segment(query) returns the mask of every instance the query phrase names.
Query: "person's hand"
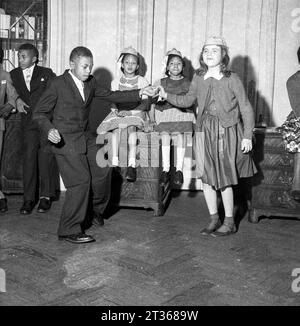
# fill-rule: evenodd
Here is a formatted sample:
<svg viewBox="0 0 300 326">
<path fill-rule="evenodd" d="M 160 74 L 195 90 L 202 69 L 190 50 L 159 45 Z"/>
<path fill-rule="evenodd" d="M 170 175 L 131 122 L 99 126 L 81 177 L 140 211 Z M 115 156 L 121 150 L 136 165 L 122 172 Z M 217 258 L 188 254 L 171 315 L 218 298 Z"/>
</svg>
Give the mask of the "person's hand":
<svg viewBox="0 0 300 326">
<path fill-rule="evenodd" d="M 16 108 L 19 113 L 23 113 L 27 114 L 27 110 L 26 112 L 25 107 L 27 108 L 30 106 L 28 105 L 20 98 L 19 97 L 16 101 Z"/>
<path fill-rule="evenodd" d="M 159 100 L 163 100 L 167 99 L 167 91 L 166 93 L 163 87 L 164 86 L 159 85 L 161 86 L 158 86 L 159 96 Z"/>
<path fill-rule="evenodd" d="M 0 117 L 4 117 L 2 118 L 7 119 L 13 111 L 14 107 L 10 103 L 6 103 L 6 104 L 1 106 L 0 109 Z"/>
<path fill-rule="evenodd" d="M 250 139 L 242 139 L 241 145 L 241 149 L 243 153 L 247 153 L 252 150 L 252 140 Z"/>
<path fill-rule="evenodd" d="M 61 141 L 61 137 L 58 131 L 59 130 L 52 128 L 54 129 L 50 129 L 48 133 L 48 140 L 51 141 L 51 142 L 56 144 L 60 142 Z"/>
<path fill-rule="evenodd" d="M 142 89 L 141 89 L 140 93 L 141 97 L 142 95 L 146 95 L 150 97 L 153 97 L 158 94 L 158 88 L 153 86 L 148 86 L 146 87 Z"/>
<path fill-rule="evenodd" d="M 123 111 L 119 111 L 115 114 L 119 117 L 123 117 L 130 116 L 133 114 L 129 111 L 121 110 Z"/>
</svg>

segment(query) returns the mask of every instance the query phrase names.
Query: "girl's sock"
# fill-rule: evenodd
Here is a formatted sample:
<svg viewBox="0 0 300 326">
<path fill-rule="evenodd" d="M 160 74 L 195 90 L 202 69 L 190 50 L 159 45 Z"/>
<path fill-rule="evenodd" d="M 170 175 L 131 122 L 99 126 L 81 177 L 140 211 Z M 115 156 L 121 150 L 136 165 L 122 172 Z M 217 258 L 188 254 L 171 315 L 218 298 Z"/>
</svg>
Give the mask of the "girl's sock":
<svg viewBox="0 0 300 326">
<path fill-rule="evenodd" d="M 119 164 L 118 157 L 112 157 L 112 166 L 118 166 Z"/>
<path fill-rule="evenodd" d="M 129 158 L 128 166 L 130 166 L 134 168 L 136 167 L 136 162 L 135 158 Z"/>
<path fill-rule="evenodd" d="M 185 152 L 185 148 L 177 148 L 177 161 L 176 170 L 183 171 L 184 160 Z"/>
<path fill-rule="evenodd" d="M 163 170 L 164 172 L 168 172 L 170 169 L 170 146 L 162 146 L 162 158 Z"/>
<path fill-rule="evenodd" d="M 234 221 L 233 216 L 225 216 L 224 220 L 223 225 L 228 226 L 230 228 L 232 228 L 234 225 Z"/>
</svg>

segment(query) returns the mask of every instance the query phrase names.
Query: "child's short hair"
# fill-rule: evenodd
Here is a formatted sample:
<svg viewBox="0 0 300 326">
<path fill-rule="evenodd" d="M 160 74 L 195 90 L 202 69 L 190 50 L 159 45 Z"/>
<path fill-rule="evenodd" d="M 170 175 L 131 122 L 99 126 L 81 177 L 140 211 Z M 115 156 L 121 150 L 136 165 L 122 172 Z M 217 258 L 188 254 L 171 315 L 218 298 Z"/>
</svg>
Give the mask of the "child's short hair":
<svg viewBox="0 0 300 326">
<path fill-rule="evenodd" d="M 221 57 L 222 55 L 221 63 L 221 67 L 220 71 L 222 72 L 225 77 L 229 77 L 231 74 L 231 72 L 228 67 L 229 65 L 230 59 L 228 53 L 228 46 L 218 45 L 221 49 Z M 200 56 L 199 63 L 200 61 L 200 67 L 197 72 L 198 75 L 203 75 L 208 71 L 208 67 L 207 66 L 204 62 L 203 58 L 203 54 L 205 47 L 204 45 L 203 47 Z"/>
<path fill-rule="evenodd" d="M 300 63 L 300 47 L 299 47 L 297 53 L 298 59 L 299 65 Z"/>
<path fill-rule="evenodd" d="M 24 50 L 27 51 L 31 51 L 34 57 L 35 56 L 36 58 L 36 63 L 38 63 L 39 59 L 39 53 L 37 49 L 33 44 L 29 43 L 25 43 L 21 45 L 18 49 L 18 51 Z"/>
<path fill-rule="evenodd" d="M 182 57 L 178 55 L 174 54 L 170 54 L 169 56 L 168 54 L 168 58 L 167 60 L 165 74 L 169 76 L 169 73 L 168 66 L 172 58 L 173 59 L 175 57 L 179 58 L 181 60 L 183 68 L 181 74 L 183 74 L 183 70 L 185 66 L 185 63 Z"/>
<path fill-rule="evenodd" d="M 72 61 L 73 61 L 77 58 L 82 57 L 88 57 L 93 58 L 93 55 L 91 51 L 87 48 L 82 46 L 77 46 L 79 47 L 75 47 L 71 52 L 69 60 Z"/>
<path fill-rule="evenodd" d="M 0 64 L 4 63 L 3 62 L 4 56 L 4 52 L 1 46 L 0 51 Z"/>
<path fill-rule="evenodd" d="M 125 59 L 128 55 L 130 55 L 134 56 L 137 60 L 137 67 L 135 71 L 135 75 L 138 75 L 139 73 L 139 61 L 140 63 L 139 55 L 135 55 L 130 53 L 124 53 L 122 56 L 121 63 L 122 64 L 124 63 Z M 124 73 L 124 69 L 121 64 L 120 70 L 121 68 L 122 73 Z"/>
</svg>

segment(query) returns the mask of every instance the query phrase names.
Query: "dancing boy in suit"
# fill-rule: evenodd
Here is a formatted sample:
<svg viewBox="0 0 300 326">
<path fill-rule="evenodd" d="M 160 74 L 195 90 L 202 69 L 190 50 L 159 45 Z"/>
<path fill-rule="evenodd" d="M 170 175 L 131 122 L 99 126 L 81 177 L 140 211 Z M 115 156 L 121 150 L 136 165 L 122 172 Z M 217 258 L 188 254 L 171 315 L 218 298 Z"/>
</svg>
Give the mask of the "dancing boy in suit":
<svg viewBox="0 0 300 326">
<path fill-rule="evenodd" d="M 32 114 L 35 106 L 44 91 L 47 87 L 50 81 L 55 75 L 51 69 L 43 67 L 37 65 L 39 53 L 35 46 L 26 42 L 20 46 L 18 50 L 19 67 L 10 72 L 13 83 L 20 97 L 29 107 L 25 110 L 21 110 L 21 125 L 23 136 L 23 170 L 24 200 L 23 204 L 20 210 L 20 214 L 30 214 L 35 206 L 38 190 L 40 199 L 37 211 L 42 213 L 48 211 L 51 206 L 51 201 L 55 194 L 58 175 L 55 159 L 53 153 L 51 152 L 50 145 L 46 137 L 41 134 L 37 122 L 32 120 Z M 39 190 L 39 176 L 41 180 Z"/>
<path fill-rule="evenodd" d="M 58 231 L 58 238 L 73 243 L 83 243 L 95 241 L 93 237 L 84 233 L 83 223 L 87 214 L 89 198 L 91 191 L 94 212 L 99 215 L 104 211 L 110 191 L 111 175 L 111 170 L 109 166 L 101 168 L 96 164 L 96 155 L 99 147 L 96 143 L 96 139 L 88 132 L 87 126 L 90 109 L 89 105 L 93 97 L 99 97 L 115 103 L 130 102 L 135 102 L 140 100 L 142 93 L 152 97 L 153 89 L 148 87 L 142 90 L 126 91 L 110 91 L 99 86 L 91 73 L 93 65 L 93 55 L 88 48 L 80 46 L 73 49 L 70 55 L 70 70 L 66 70 L 62 75 L 55 78 L 42 96 L 36 107 L 33 119 L 37 121 L 41 128 L 53 144 L 53 151 L 56 157 L 60 173 L 66 188 L 65 200 L 62 210 Z"/>
</svg>

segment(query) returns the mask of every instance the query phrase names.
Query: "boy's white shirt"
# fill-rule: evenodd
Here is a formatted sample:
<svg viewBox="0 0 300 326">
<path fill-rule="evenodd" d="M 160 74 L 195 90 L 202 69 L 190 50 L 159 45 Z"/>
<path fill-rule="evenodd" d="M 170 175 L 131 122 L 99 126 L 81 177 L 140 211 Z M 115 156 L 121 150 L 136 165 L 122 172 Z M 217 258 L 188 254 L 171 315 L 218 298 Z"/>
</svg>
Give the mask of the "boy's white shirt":
<svg viewBox="0 0 300 326">
<path fill-rule="evenodd" d="M 69 73 L 73 79 L 78 89 L 83 100 L 84 101 L 85 101 L 84 90 L 84 86 L 83 82 L 76 77 L 71 71 L 70 69 L 69 72 Z"/>
</svg>

